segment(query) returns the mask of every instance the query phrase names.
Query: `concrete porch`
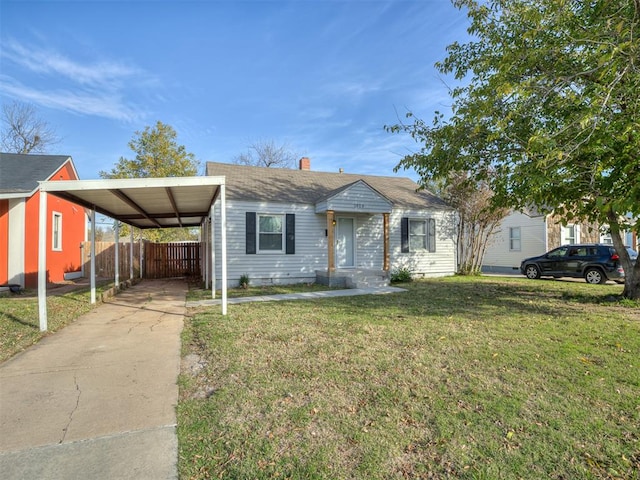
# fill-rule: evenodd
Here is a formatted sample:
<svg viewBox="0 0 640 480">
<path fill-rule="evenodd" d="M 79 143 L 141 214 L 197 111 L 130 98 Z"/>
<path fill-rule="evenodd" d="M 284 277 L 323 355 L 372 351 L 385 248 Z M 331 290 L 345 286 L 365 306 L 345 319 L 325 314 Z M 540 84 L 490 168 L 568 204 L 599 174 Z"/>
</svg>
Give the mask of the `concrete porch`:
<svg viewBox="0 0 640 480">
<path fill-rule="evenodd" d="M 326 270 L 316 270 L 316 283 L 333 287 L 352 288 L 385 287 L 389 285 L 389 271 L 370 269 L 337 269 L 332 271 Z"/>
</svg>

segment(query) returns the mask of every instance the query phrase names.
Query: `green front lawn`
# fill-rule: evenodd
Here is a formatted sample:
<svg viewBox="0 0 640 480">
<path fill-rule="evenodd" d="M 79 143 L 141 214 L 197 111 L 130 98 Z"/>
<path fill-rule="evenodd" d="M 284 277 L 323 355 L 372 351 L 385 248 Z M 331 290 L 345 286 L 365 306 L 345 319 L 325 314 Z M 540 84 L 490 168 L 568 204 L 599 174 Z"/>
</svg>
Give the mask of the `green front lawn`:
<svg viewBox="0 0 640 480">
<path fill-rule="evenodd" d="M 455 277 L 404 284 L 408 293 L 290 302 L 256 303 L 230 306 L 227 318 L 211 308 L 190 309 L 183 334 L 184 361 L 178 409 L 179 467 L 181 479 L 227 478 L 232 479 L 304 478 L 367 479 L 438 478 L 501 479 L 640 478 L 640 305 L 616 300 L 623 287 L 548 280 Z"/>
<path fill-rule="evenodd" d="M 90 293 L 87 286 L 61 295 L 51 295 L 47 297 L 48 319 L 48 332 L 39 332 L 39 317 L 37 291 L 30 290 L 18 295 L 7 293 L 0 294 L 0 363 L 19 352 L 38 342 L 41 338 L 62 328 L 94 307 L 90 302 Z M 96 289 L 97 296 L 112 285 L 103 281 Z"/>
</svg>

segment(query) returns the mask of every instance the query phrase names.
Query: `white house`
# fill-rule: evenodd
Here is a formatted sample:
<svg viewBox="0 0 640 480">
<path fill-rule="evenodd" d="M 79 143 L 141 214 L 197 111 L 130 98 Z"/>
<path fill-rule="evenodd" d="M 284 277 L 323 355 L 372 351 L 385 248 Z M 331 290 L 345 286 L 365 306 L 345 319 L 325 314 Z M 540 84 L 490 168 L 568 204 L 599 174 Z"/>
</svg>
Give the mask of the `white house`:
<svg viewBox="0 0 640 480">
<path fill-rule="evenodd" d="M 533 209 L 527 209 L 522 212 L 512 211 L 502 222 L 498 232 L 493 235 L 487 247 L 483 261 L 482 271 L 488 273 L 518 273 L 521 261 L 525 258 L 540 255 L 561 245 L 581 243 L 597 243 L 602 241 L 597 225 L 586 223 L 568 223 L 553 214 L 543 214 Z"/>
<path fill-rule="evenodd" d="M 237 286 L 241 276 L 248 275 L 251 285 L 287 283 L 316 282 L 334 285 L 357 286 L 388 284 L 390 271 L 407 267 L 415 277 L 435 277 L 455 274 L 455 239 L 453 231 L 454 212 L 443 200 L 424 190 L 418 192 L 418 185 L 408 178 L 320 172 L 311 171 L 309 158 L 302 158 L 299 169 L 268 168 L 207 162 L 206 175 L 224 176 L 226 180 L 227 244 L 228 286 Z M 219 256 L 220 232 L 214 232 L 214 253 Z M 215 280 L 219 287 L 220 271 L 215 271 Z M 214 215 L 219 218 L 219 208 Z"/>
</svg>

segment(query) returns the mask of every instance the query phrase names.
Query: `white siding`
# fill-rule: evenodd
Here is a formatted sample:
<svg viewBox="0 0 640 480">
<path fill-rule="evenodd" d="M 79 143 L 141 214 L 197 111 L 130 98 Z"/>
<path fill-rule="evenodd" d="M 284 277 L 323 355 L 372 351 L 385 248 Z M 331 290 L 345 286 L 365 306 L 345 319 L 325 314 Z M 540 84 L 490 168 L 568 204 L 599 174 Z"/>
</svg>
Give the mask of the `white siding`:
<svg viewBox="0 0 640 480">
<path fill-rule="evenodd" d="M 248 274 L 252 284 L 315 282 L 315 270 L 327 268 L 326 218 L 325 214 L 316 214 L 313 205 L 292 204 L 288 205 L 272 202 L 262 202 L 258 204 L 245 201 L 227 200 L 227 253 L 228 283 L 229 287 L 237 287 L 240 276 Z M 270 214 L 295 214 L 295 254 L 271 253 L 246 254 L 246 232 L 245 228 L 246 212 L 252 212 Z M 220 259 L 220 233 L 219 229 L 220 207 L 216 205 L 216 238 L 215 242 L 216 258 Z M 220 287 L 221 270 L 218 264 L 216 270 L 217 287 Z"/>
<path fill-rule="evenodd" d="M 326 226 L 326 213 L 316 214 L 314 205 L 267 202 L 256 203 L 236 200 L 227 200 L 227 247 L 228 287 L 237 287 L 241 275 L 248 274 L 252 285 L 315 282 L 315 270 L 326 270 L 328 265 Z M 455 242 L 452 235 L 452 213 L 439 211 L 408 211 L 394 210 L 390 216 L 390 252 L 391 268 L 409 267 L 418 276 L 437 276 L 452 275 L 455 271 Z M 246 254 L 246 233 L 245 228 L 246 212 L 273 214 L 295 214 L 295 254 Z M 382 270 L 384 261 L 383 214 L 344 213 L 340 216 L 355 218 L 356 233 L 356 268 Z M 400 221 L 403 216 L 414 218 L 435 218 L 437 234 L 436 252 L 400 253 Z M 220 256 L 220 231 L 219 227 L 220 207 L 216 206 L 216 235 L 215 244 L 218 263 Z M 221 269 L 216 265 L 216 288 L 220 287 Z"/>
<path fill-rule="evenodd" d="M 391 271 L 401 268 L 409 268 L 415 277 L 435 277 L 453 275 L 456 270 L 456 248 L 454 228 L 455 213 L 448 211 L 424 210 L 406 210 L 394 209 L 390 217 L 390 261 Z M 422 251 L 405 253 L 401 253 L 401 220 L 404 216 L 413 219 L 421 219 L 434 218 L 436 222 L 436 241 L 435 252 Z"/>
<path fill-rule="evenodd" d="M 364 182 L 360 181 L 341 192 L 317 204 L 316 212 L 324 212 L 328 210 L 333 210 L 336 212 L 355 212 L 378 213 L 391 212 L 391 203 L 375 191 Z"/>
<path fill-rule="evenodd" d="M 525 258 L 542 254 L 546 251 L 545 216 L 532 217 L 519 212 L 511 212 L 502 222 L 498 230 L 490 239 L 483 262 L 483 272 L 509 272 L 518 273 L 521 261 Z M 520 250 L 510 250 L 510 227 L 520 227 L 521 246 Z"/>
<path fill-rule="evenodd" d="M 25 217 L 26 202 L 24 198 L 18 199 L 9 199 L 8 218 L 8 283 L 14 283 L 25 287 L 25 278 L 24 274 L 25 266 Z"/>
</svg>

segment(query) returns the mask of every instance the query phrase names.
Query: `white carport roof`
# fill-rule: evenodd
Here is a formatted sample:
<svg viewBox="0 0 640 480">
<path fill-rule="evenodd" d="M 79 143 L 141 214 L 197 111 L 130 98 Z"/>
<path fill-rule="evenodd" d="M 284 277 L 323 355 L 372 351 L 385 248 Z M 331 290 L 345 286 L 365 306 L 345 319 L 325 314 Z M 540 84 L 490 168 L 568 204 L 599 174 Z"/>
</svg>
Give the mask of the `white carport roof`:
<svg viewBox="0 0 640 480">
<path fill-rule="evenodd" d="M 156 178 L 88 180 L 49 181 L 40 183 L 41 191 L 46 191 L 107 216 L 142 229 L 153 228 L 164 228 L 200 226 L 209 213 L 211 205 L 215 202 L 220 192 L 220 186 L 224 185 L 225 177 L 215 176 L 202 176 L 200 177 L 178 177 Z"/>
<path fill-rule="evenodd" d="M 222 314 L 226 314 L 227 304 L 225 176 L 202 176 L 200 177 L 181 177 L 122 179 L 40 181 L 39 254 L 38 266 L 39 278 L 38 285 L 40 329 L 47 330 L 46 287 L 46 262 L 47 194 L 50 193 L 107 216 L 142 229 L 152 228 L 201 227 L 209 218 L 213 235 L 213 204 L 220 203 L 220 221 L 222 288 Z M 215 291 L 215 282 L 212 282 L 212 296 Z"/>
</svg>

